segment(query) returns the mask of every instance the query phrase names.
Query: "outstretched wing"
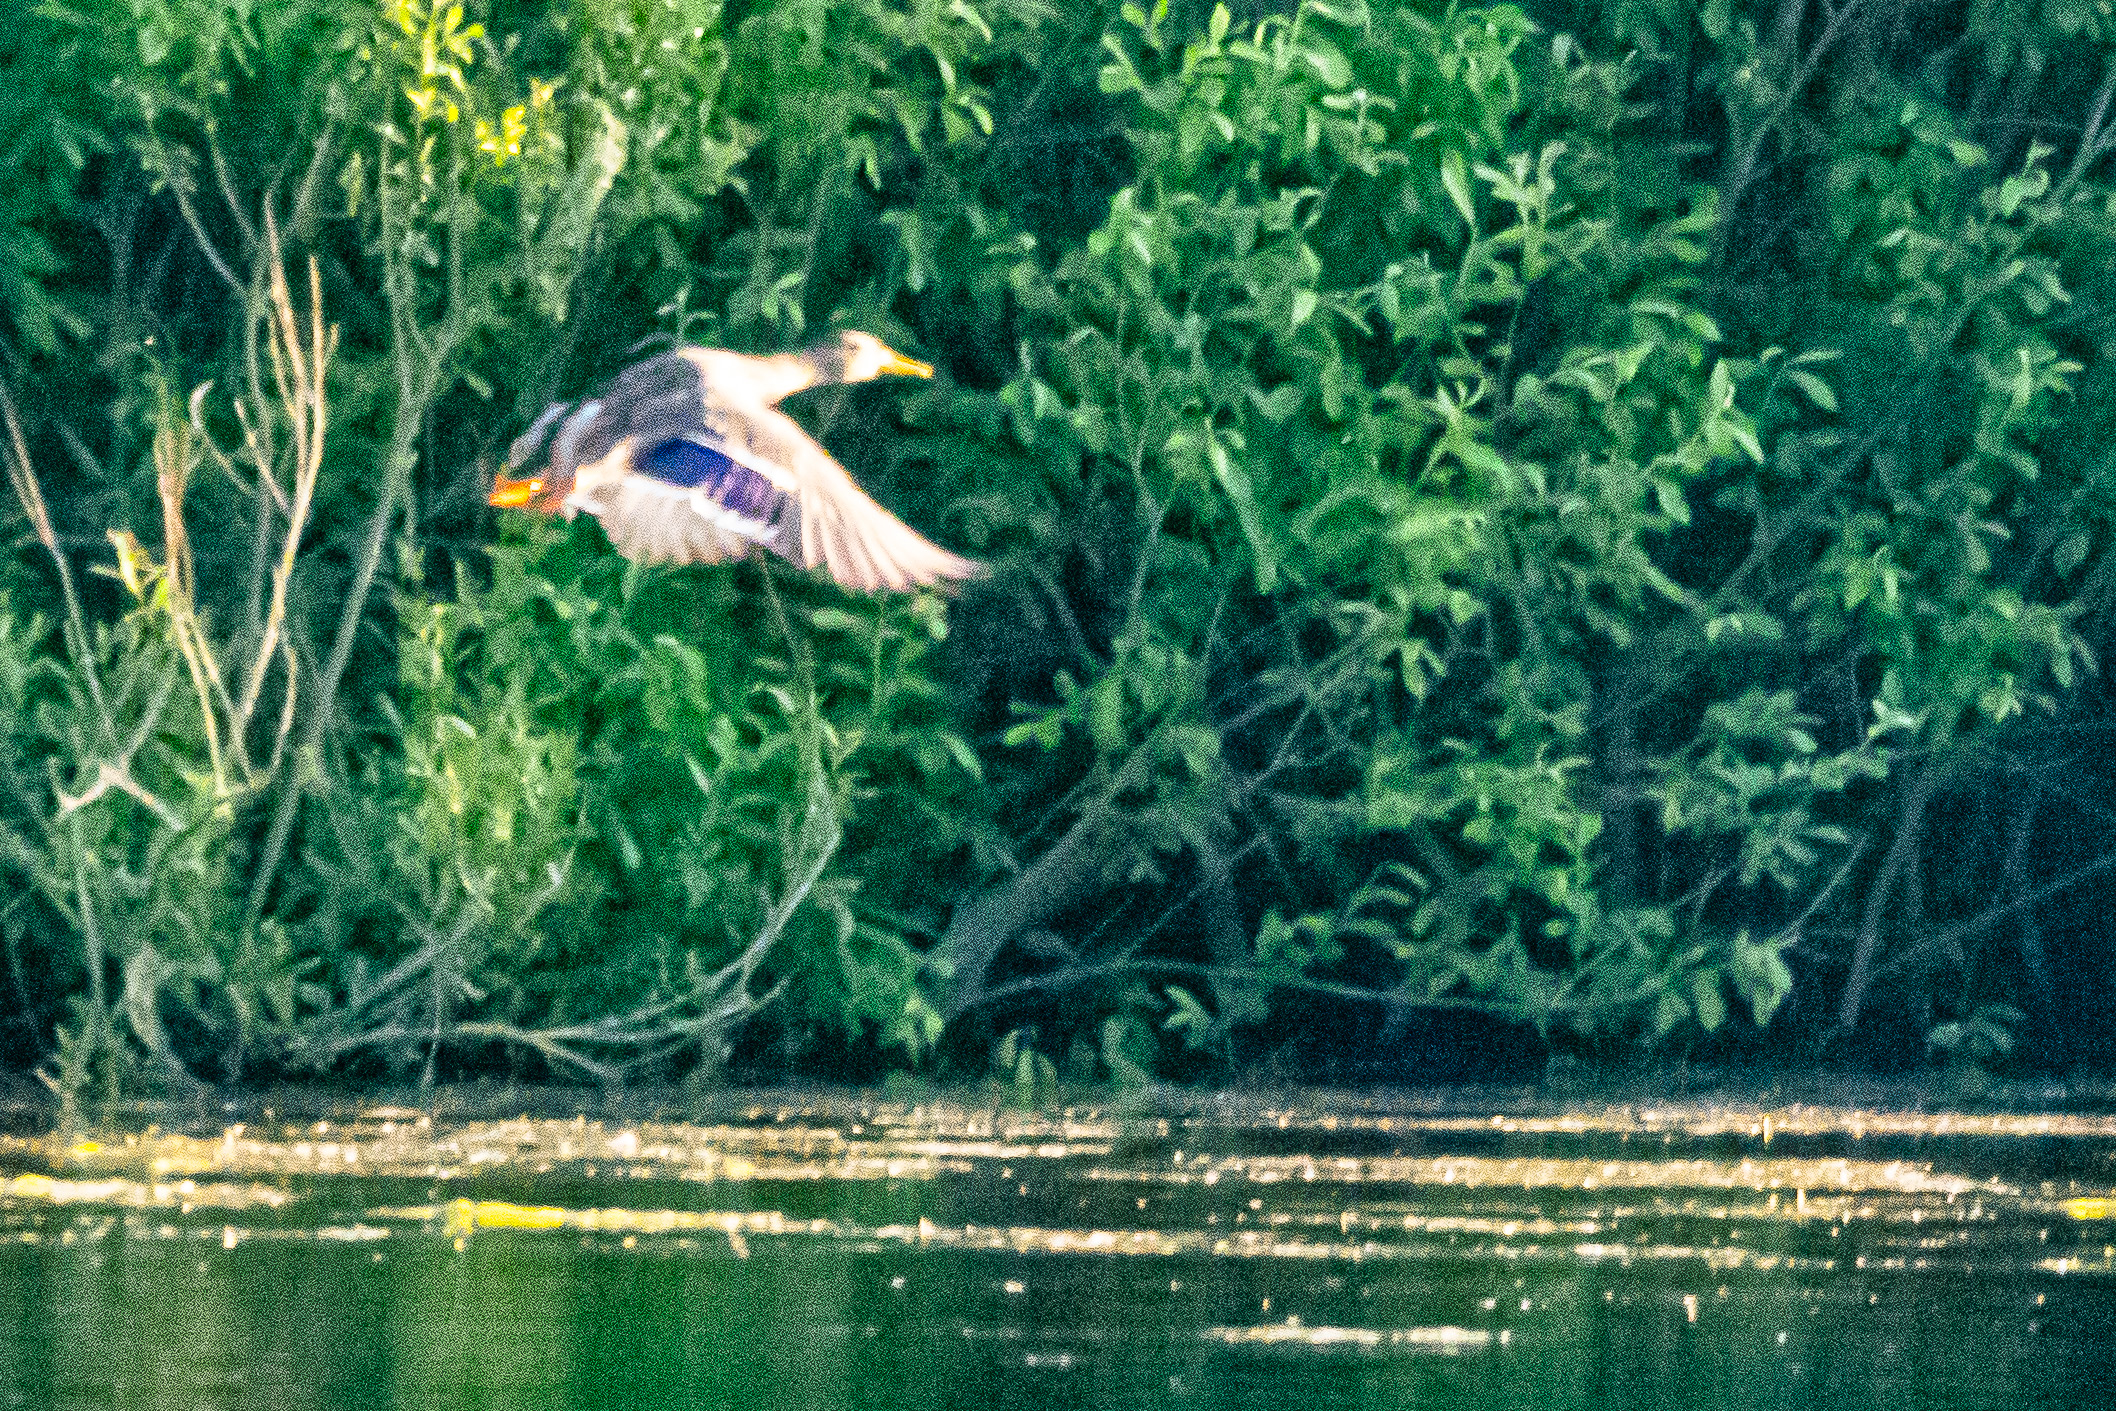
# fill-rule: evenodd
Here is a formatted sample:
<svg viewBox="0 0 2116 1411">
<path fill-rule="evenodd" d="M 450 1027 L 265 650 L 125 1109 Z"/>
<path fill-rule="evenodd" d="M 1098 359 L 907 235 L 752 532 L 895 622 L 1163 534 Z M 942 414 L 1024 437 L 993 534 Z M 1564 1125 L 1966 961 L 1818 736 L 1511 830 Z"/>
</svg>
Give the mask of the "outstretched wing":
<svg viewBox="0 0 2116 1411">
<path fill-rule="evenodd" d="M 701 511 L 699 493 L 646 476 L 632 475 L 604 487 L 585 507 L 595 514 L 614 547 L 627 558 L 639 563 L 711 564 L 747 558 L 763 540 L 730 527 L 713 515 Z"/>
<path fill-rule="evenodd" d="M 638 562 L 688 564 L 721 562 L 742 558 L 760 546 L 798 563 L 795 499 L 786 491 L 732 458 L 700 429 L 688 437 L 664 441 L 636 452 L 629 440 L 622 441 L 600 462 L 582 467 L 567 503 L 595 514 L 618 551 Z"/>
<path fill-rule="evenodd" d="M 732 457 L 718 441 L 701 432 L 653 445 L 632 457 L 633 467 L 642 477 L 690 491 L 690 503 L 703 515 L 730 530 L 791 557 L 790 517 L 796 512 L 793 498 L 785 489 Z"/>
<path fill-rule="evenodd" d="M 739 419 L 742 441 L 729 434 L 728 443 L 748 465 L 769 464 L 780 471 L 798 507 L 799 561 L 806 567 L 824 566 L 842 586 L 872 592 L 884 587 L 895 590 L 981 575 L 982 566 L 933 544 L 869 497 L 833 457 L 784 414 L 768 408 L 751 408 Z"/>
</svg>

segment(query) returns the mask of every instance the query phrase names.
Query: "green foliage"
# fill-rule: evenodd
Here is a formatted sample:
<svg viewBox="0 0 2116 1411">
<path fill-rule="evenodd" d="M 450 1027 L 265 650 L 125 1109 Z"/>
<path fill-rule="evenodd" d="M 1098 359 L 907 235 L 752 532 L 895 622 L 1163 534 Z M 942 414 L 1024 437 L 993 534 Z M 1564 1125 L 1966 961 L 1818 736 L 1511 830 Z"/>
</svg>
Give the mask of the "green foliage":
<svg viewBox="0 0 2116 1411">
<path fill-rule="evenodd" d="M 1538 1023 L 1622 1027 L 1674 995 L 1711 994 L 1733 937 L 1608 911 L 1596 885 L 1601 819 L 1584 749 L 1598 662 L 1689 598 L 1654 560 L 1652 541 L 1688 523 L 1687 487 L 1718 467 L 1765 458 L 1695 294 L 1708 206 L 1618 239 L 1621 218 L 1591 186 L 1608 129 L 1531 137 L 1516 54 L 1532 27 L 1510 10 L 1426 17 L 1308 5 L 1240 32 L 1222 11 L 1199 37 L 1178 37 L 1144 13 L 1108 39 L 1103 88 L 1128 100 L 1137 179 L 1114 195 L 1108 220 L 1050 267 L 1018 263 L 1012 282 L 1043 349 L 1002 393 L 1016 433 L 1048 466 L 1088 466 L 1086 496 L 1129 499 L 1147 533 L 1107 653 L 1058 675 L 1056 707 L 1014 728 L 1008 742 L 1053 749 L 1077 731 L 1137 841 L 1115 878 L 1165 877 L 1170 859 L 1261 849 L 1276 865 L 1252 959 L 1282 976 L 1394 963 L 1390 992 L 1417 1004 L 1474 1004 Z M 1508 338 L 1539 279 L 1613 257 L 1622 265 L 1597 312 L 1558 346 L 1525 349 Z M 1800 821 L 1732 817 L 1725 808 L 1711 823 L 1760 858 L 1813 848 Z M 1545 77 L 1569 95 L 1621 86 L 1611 73 L 1576 59 Z M 957 973 L 990 959 L 991 937 L 958 933 Z M 1712 766 L 1678 745 L 1683 789 Z"/>
<path fill-rule="evenodd" d="M 1949 1056 L 1951 1060 L 1986 1066 L 2009 1055 L 2015 1046 L 2013 1032 L 2027 1017 L 2016 1008 L 2006 1005 L 1981 1006 L 1965 1020 L 1949 1021 L 1935 1026 L 1925 1040 L 1931 1049 Z"/>
<path fill-rule="evenodd" d="M 1055 1099 L 1058 1080 L 1058 1069 L 1048 1056 L 1033 1047 L 1034 1031 L 1013 1030 L 1002 1036 L 993 1049 L 991 1070 L 994 1080 L 1004 1087 L 1010 1104 L 1027 1110 L 1046 1105 Z"/>
<path fill-rule="evenodd" d="M 18 649 L 44 636 L 37 623 L 8 622 L 7 706 L 18 800 L 46 800 L 10 820 L 5 842 L 9 860 L 49 915 L 79 939 L 88 989 L 68 1038 L 68 1064 L 110 1077 L 125 1070 L 125 1057 L 111 1048 L 126 1032 L 174 1074 L 183 1070 L 159 1008 L 165 990 L 193 998 L 192 1018 L 229 1049 L 241 1050 L 256 1019 L 289 996 L 280 986 L 255 987 L 245 939 L 237 926 L 232 817 L 197 746 L 202 736 L 161 586 L 140 583 L 133 608 L 114 623 L 98 625 L 80 653 L 60 660 L 25 660 Z M 48 777 L 34 782 L 33 764 L 42 764 Z M 105 989 L 106 973 L 119 985 L 115 996 Z"/>
<path fill-rule="evenodd" d="M 55 977 L 40 1009 L 61 1087 L 262 1066 L 538 1062 L 607 1079 L 843 1048 L 927 1063 L 950 1024 L 1022 1102 L 1045 1101 L 1058 1074 L 1126 1083 L 1241 1064 L 1286 997 L 1483 1013 L 1604 1043 L 1687 1044 L 1751 1024 L 1849 1032 L 1880 985 L 1976 1014 L 2007 968 L 1972 861 L 2006 830 L 2012 896 L 2029 896 L 2033 810 L 1940 839 L 1928 820 L 2064 768 L 2023 722 L 2074 709 L 2108 614 L 2109 205 L 2107 112 L 2089 62 L 2113 41 L 2090 15 L 2008 13 L 1928 62 L 1832 22 L 1815 35 L 1752 6 L 1417 10 L 1337 0 L 1258 6 L 601 0 L 515 8 L 436 0 L 43 0 L 1 37 L 0 370 L 30 416 L 5 453 L 36 542 L 16 604 L 58 577 L 63 621 L 0 612 L 0 865 L 22 888 L 0 936 Z M 641 571 L 616 560 L 595 528 L 491 530 L 480 509 L 490 456 L 550 397 L 591 386 L 656 336 L 772 351 L 836 327 L 866 327 L 943 364 L 925 389 L 810 396 L 794 410 L 907 520 L 998 565 L 957 600 L 857 601 L 779 570 Z M 116 543 L 119 588 L 74 585 Z"/>
<path fill-rule="evenodd" d="M 385 778 L 353 782 L 309 854 L 320 898 L 318 949 L 349 955 L 337 1005 L 312 1043 L 328 1054 L 381 1045 L 408 1057 L 433 1036 L 513 1040 L 606 1077 L 671 1054 L 723 1063 L 744 1021 L 779 998 L 825 1035 L 868 1034 L 917 1058 L 938 1038 L 938 1020 L 916 986 L 918 918 L 934 901 L 904 888 L 944 869 L 962 828 L 939 803 L 971 777 L 976 761 L 938 713 L 925 657 L 944 625 L 932 598 L 843 605 L 743 592 L 734 574 L 657 574 L 622 566 L 587 531 L 495 546 L 489 586 L 408 606 Z M 909 826 L 848 826 L 848 817 L 868 809 Z M 372 955 L 361 937 L 393 938 Z"/>
<path fill-rule="evenodd" d="M 93 95 L 77 81 L 81 46 L 40 7 L 0 33 L 0 151 L 13 177 L 0 195 L 0 308 L 5 310 L 10 333 L 28 347 L 47 354 L 57 352 L 62 336 L 86 337 L 91 326 L 81 309 L 67 305 L 63 291 L 64 260 L 54 236 L 69 214 L 83 167 L 109 144 L 93 117 Z"/>
</svg>

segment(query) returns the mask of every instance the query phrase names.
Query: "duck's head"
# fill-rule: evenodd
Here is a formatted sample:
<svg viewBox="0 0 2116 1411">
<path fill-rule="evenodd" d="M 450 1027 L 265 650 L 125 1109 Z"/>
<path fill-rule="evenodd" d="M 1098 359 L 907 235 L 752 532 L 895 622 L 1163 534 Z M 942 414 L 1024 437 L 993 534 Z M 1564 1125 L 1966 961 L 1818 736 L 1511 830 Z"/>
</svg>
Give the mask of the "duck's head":
<svg viewBox="0 0 2116 1411">
<path fill-rule="evenodd" d="M 574 485 L 571 463 L 555 464 L 551 452 L 553 442 L 571 405 L 559 404 L 548 408 L 513 445 L 488 497 L 489 505 L 504 508 L 527 508 L 547 514 L 558 512 Z"/>
<path fill-rule="evenodd" d="M 898 353 L 870 334 L 849 330 L 839 334 L 837 339 L 810 350 L 808 356 L 817 368 L 819 382 L 863 382 L 885 375 L 904 375 L 930 378 L 934 372 L 932 365 Z"/>
</svg>

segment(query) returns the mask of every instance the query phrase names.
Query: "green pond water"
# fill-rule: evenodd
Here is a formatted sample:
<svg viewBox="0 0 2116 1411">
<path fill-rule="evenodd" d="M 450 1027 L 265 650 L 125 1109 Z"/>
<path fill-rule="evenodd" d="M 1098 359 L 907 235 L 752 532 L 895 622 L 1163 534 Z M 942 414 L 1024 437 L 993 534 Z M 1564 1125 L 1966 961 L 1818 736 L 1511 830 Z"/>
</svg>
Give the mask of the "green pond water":
<svg viewBox="0 0 2116 1411">
<path fill-rule="evenodd" d="M 1528 1098 L 1302 1095 L 1170 1099 L 1156 1112 L 1046 1111 L 806 1093 L 628 1115 L 468 1117 L 393 1107 L 176 1117 L 132 1134 L 0 1136 L 0 1407 L 316 1408 L 381 1407 L 980 1407 L 2003 1408 L 2116 1406 L 2116 1118 L 1646 1103 L 1568 1108 Z"/>
</svg>

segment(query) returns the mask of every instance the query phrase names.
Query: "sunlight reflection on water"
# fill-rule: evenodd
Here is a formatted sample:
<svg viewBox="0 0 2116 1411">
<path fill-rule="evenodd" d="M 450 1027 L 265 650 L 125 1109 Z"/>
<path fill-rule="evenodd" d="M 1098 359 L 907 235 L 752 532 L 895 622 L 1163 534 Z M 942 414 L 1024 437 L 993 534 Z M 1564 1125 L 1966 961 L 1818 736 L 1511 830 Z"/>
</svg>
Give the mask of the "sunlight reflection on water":
<svg viewBox="0 0 2116 1411">
<path fill-rule="evenodd" d="M 499 1387 L 583 1405 L 709 1405 L 743 1377 L 751 1405 L 911 1405 L 1069 1391 L 1081 1404 L 1364 1404 L 1381 1390 L 1443 1405 L 1658 1406 L 1671 1378 L 1694 1405 L 1884 1405 L 2072 1404 L 2114 1370 L 2105 1331 L 2116 1323 L 2109 1117 L 1663 1104 L 1467 1113 L 1434 1099 L 1198 1099 L 1144 1114 L 1085 1107 L 1056 1112 L 809 1094 L 643 1117 L 442 1119 L 384 1106 L 296 1122 L 270 1117 L 94 1136 L 0 1136 L 0 1316 L 0 1384 L 19 1404 L 165 1405 L 39 1331 L 74 1326 L 90 1348 L 222 1347 L 243 1395 L 195 1398 L 198 1405 L 478 1403 Z M 319 1330 L 301 1361 L 255 1321 L 271 1307 L 299 1309 Z M 183 1290 L 204 1312 L 136 1316 L 162 1290 Z M 361 1370 L 371 1356 L 388 1362 L 388 1395 Z"/>
</svg>

